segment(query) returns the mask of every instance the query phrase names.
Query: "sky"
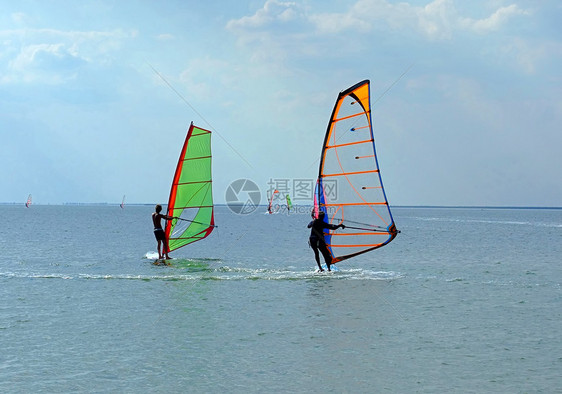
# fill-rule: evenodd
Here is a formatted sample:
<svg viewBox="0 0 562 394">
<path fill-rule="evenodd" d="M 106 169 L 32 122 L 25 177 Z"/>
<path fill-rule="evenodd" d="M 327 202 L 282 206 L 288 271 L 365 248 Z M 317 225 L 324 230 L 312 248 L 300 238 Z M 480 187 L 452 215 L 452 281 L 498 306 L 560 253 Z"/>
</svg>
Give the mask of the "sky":
<svg viewBox="0 0 562 394">
<path fill-rule="evenodd" d="M 273 185 L 288 185 L 290 195 L 295 180 L 315 181 L 326 127 L 338 93 L 364 79 L 370 79 L 374 135 L 382 178 L 390 205 L 501 206 L 562 206 L 562 3 L 558 0 L 402 0 L 336 0 L 114 1 L 0 0 L 0 202 L 24 202 L 31 192 L 35 204 L 86 203 L 120 203 L 124 194 L 128 203 L 166 203 L 180 150 L 190 122 L 213 131 L 213 190 L 216 203 L 224 203 L 227 186 L 239 179 L 253 180 L 262 192 L 262 204 Z M 312 203 L 303 196 L 296 204 Z"/>
</svg>

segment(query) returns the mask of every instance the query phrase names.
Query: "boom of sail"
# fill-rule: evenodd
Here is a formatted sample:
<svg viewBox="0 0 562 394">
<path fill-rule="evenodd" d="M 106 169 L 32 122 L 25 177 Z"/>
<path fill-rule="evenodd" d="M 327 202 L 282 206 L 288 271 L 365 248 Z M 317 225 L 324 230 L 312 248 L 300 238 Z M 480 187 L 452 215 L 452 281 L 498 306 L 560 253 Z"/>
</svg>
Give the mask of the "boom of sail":
<svg viewBox="0 0 562 394">
<path fill-rule="evenodd" d="M 345 229 L 330 230 L 324 235 L 334 263 L 374 250 L 391 242 L 399 232 L 396 228 L 384 189 L 379 169 L 372 126 L 369 80 L 365 80 L 341 92 L 337 99 L 328 125 L 322 150 L 318 179 L 314 198 L 315 202 L 314 217 L 320 211 L 325 211 L 325 221 L 334 224 L 344 223 Z"/>
<path fill-rule="evenodd" d="M 169 252 L 202 239 L 210 235 L 214 227 L 214 212 L 212 192 L 211 153 L 211 131 L 200 128 L 191 123 L 178 162 L 173 180 L 169 198 L 167 215 L 177 219 L 167 221 L 165 230 L 169 245 Z"/>
</svg>

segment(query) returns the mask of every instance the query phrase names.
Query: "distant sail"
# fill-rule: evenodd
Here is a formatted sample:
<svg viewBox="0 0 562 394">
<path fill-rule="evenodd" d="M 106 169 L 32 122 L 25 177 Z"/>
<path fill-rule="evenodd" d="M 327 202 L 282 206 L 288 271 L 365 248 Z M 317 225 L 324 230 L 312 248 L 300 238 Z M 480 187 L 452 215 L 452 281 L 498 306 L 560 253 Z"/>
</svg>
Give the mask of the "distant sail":
<svg viewBox="0 0 562 394">
<path fill-rule="evenodd" d="M 125 194 L 122 199 L 122 201 L 120 205 L 120 206 L 123 210 L 125 206 Z"/>
<path fill-rule="evenodd" d="M 289 211 L 292 209 L 292 203 L 289 195 L 287 193 L 286 198 L 288 212 Z"/>
<path fill-rule="evenodd" d="M 268 209 L 268 213 L 272 214 L 273 212 L 273 201 L 275 198 L 278 193 L 279 195 L 279 191 L 276 189 L 275 189 L 272 194 L 269 201 Z"/>
<path fill-rule="evenodd" d="M 178 162 L 171 189 L 169 198 L 167 215 L 179 218 L 167 222 L 165 230 L 169 245 L 169 250 L 171 251 L 207 237 L 212 231 L 214 227 L 214 212 L 212 192 L 211 153 L 211 131 L 200 128 L 191 123 Z"/>
<path fill-rule="evenodd" d="M 325 235 L 325 240 L 335 263 L 381 247 L 392 241 L 398 233 L 389 206 L 383 186 L 376 154 L 371 115 L 369 81 L 365 80 L 340 93 L 335 104 L 327 129 L 322 150 L 318 180 L 315 195 L 315 208 L 313 214 L 316 218 L 318 210 L 325 211 L 325 220 L 333 224 L 343 223 L 347 228 L 330 231 Z"/>
<path fill-rule="evenodd" d="M 25 204 L 26 207 L 30 207 L 32 203 L 32 196 L 33 195 L 29 194 L 27 200 Z"/>
</svg>

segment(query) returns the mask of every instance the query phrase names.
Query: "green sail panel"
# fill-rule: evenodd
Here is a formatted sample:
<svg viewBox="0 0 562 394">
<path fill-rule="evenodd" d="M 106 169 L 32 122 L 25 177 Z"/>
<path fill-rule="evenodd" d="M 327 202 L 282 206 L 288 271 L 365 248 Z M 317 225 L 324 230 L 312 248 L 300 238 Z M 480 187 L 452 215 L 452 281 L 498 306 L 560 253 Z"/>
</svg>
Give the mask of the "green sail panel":
<svg viewBox="0 0 562 394">
<path fill-rule="evenodd" d="M 212 192 L 211 153 L 211 131 L 200 128 L 191 123 L 178 162 L 172 184 L 168 205 L 167 215 L 176 218 L 167 222 L 166 229 L 166 235 L 169 242 L 169 252 L 207 237 L 212 231 L 214 227 L 214 212 Z"/>
</svg>

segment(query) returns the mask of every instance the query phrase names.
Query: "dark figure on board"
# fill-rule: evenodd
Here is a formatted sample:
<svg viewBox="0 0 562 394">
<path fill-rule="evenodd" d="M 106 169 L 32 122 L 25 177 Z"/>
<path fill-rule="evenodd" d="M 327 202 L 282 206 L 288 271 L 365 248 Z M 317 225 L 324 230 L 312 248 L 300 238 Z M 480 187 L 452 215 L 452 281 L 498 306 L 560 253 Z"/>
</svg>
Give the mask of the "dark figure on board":
<svg viewBox="0 0 562 394">
<path fill-rule="evenodd" d="M 169 254 L 168 256 L 169 248 L 168 241 L 165 234 L 161 224 L 161 219 L 167 220 L 171 220 L 175 218 L 160 213 L 162 210 L 162 206 L 158 203 L 155 208 L 155 212 L 151 214 L 154 226 L 154 234 L 157 241 L 157 247 L 159 259 L 165 258 L 170 259 Z"/>
<path fill-rule="evenodd" d="M 331 271 L 331 264 L 332 258 L 324 239 L 324 229 L 326 228 L 331 230 L 335 230 L 339 228 L 345 228 L 344 224 L 335 225 L 324 222 L 325 212 L 320 211 L 317 219 L 313 219 L 306 227 L 311 228 L 311 233 L 309 239 L 309 243 L 314 252 L 317 264 L 320 271 L 324 271 L 321 265 L 319 255 L 319 251 L 321 252 L 324 258 L 328 272 Z"/>
</svg>

